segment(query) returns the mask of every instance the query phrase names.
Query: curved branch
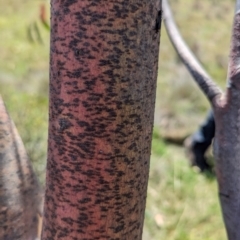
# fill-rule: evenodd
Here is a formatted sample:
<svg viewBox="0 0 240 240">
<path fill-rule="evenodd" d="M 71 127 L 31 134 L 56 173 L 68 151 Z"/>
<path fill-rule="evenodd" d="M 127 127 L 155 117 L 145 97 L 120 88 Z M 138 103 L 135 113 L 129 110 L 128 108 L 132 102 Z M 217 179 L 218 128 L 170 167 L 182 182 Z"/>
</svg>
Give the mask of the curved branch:
<svg viewBox="0 0 240 240">
<path fill-rule="evenodd" d="M 212 100 L 218 95 L 222 95 L 222 91 L 221 90 L 206 72 L 195 57 L 182 38 L 180 33 L 174 21 L 170 7 L 167 1 L 168 0 L 163 0 L 162 3 L 163 12 L 164 16 L 164 23 L 169 37 L 175 49 L 179 55 L 181 59 L 197 83 L 212 104 Z"/>
</svg>

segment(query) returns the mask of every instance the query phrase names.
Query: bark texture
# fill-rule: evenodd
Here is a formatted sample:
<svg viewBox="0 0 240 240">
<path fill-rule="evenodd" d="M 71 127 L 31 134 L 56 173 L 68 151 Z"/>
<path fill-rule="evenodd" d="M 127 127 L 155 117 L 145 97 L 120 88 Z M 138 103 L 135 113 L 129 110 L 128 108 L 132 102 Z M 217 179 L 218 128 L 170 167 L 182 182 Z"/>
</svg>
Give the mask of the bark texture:
<svg viewBox="0 0 240 240">
<path fill-rule="evenodd" d="M 216 130 L 214 142 L 214 155 L 216 159 L 216 169 L 219 189 L 219 193 L 223 216 L 229 240 L 240 240 L 240 64 L 240 15 L 238 8 L 234 19 L 232 39 L 229 64 L 228 83 L 228 87 L 226 92 L 226 96 L 216 98 L 213 104 L 216 124 Z M 240 1 L 237 1 L 237 9 L 238 7 Z"/>
<path fill-rule="evenodd" d="M 41 201 L 42 199 L 40 186 L 28 158 L 21 139 L 14 124 L 11 120 L 7 112 L 1 97 L 0 98 L 0 239 L 7 240 L 35 240 L 38 236 L 41 225 L 41 216 L 42 212 L 41 207 Z"/>
<path fill-rule="evenodd" d="M 219 191 L 219 196 L 221 204 L 223 217 L 225 224 L 229 240 L 240 240 L 240 11 L 240 0 L 236 0 L 236 9 L 233 26 L 232 35 L 227 84 L 227 89 L 225 94 L 221 93 L 221 90 L 217 86 L 205 72 L 202 66 L 197 62 L 192 54 L 183 41 L 175 25 L 168 5 L 167 0 L 163 0 L 163 9 L 166 14 L 165 25 L 174 46 L 194 78 L 208 98 L 213 108 L 215 122 L 216 126 L 214 142 L 214 146 L 215 168 L 217 176 Z"/>
<path fill-rule="evenodd" d="M 92 1 L 52 0 L 51 17 L 51 47 L 49 144 L 47 168 L 46 191 L 42 239 L 46 240 L 113 239 L 141 239 L 143 223 L 149 167 L 154 110 L 159 46 L 159 33 L 161 25 L 161 1 L 155 0 L 147 0 L 139 1 L 127 0 L 114 1 L 106 0 Z"/>
</svg>

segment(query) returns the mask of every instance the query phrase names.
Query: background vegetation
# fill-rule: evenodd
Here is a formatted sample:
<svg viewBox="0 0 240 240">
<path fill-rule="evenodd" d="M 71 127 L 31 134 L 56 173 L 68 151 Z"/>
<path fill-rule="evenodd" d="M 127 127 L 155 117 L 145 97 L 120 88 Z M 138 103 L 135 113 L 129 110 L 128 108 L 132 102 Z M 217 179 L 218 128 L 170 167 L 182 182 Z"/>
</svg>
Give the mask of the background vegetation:
<svg viewBox="0 0 240 240">
<path fill-rule="evenodd" d="M 154 133 L 153 138 L 151 164 L 144 232 L 143 240 L 203 240 L 222 240 L 226 238 L 218 202 L 216 182 L 214 177 L 197 173 L 194 169 L 190 169 L 181 144 L 186 136 L 196 129 L 205 116 L 209 105 L 194 83 L 175 53 L 166 35 L 164 26 L 162 26 L 158 83 Z M 48 99 L 49 33 L 39 21 L 40 4 L 45 4 L 48 9 L 49 1 L 37 0 L 0 0 L 0 29 L 1 33 L 0 44 L 1 59 L 0 64 L 0 92 L 14 121 L 23 139 L 26 148 L 42 183 L 44 183 L 44 176 L 46 159 L 47 139 Z M 234 1 L 212 0 L 171 0 L 176 20 L 185 39 L 210 74 L 224 88 L 227 66 L 231 27 L 234 9 Z"/>
</svg>

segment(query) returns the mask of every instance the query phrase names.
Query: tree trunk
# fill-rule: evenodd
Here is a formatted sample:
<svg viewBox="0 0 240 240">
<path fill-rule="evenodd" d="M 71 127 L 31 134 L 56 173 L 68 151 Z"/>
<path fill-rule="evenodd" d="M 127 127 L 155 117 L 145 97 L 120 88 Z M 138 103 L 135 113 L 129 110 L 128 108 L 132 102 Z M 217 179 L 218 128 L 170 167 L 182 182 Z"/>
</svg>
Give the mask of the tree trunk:
<svg viewBox="0 0 240 240">
<path fill-rule="evenodd" d="M 196 60 L 182 39 L 174 22 L 167 0 L 163 0 L 163 5 L 165 24 L 167 31 L 172 42 L 179 55 L 187 67 L 198 84 L 209 100 L 213 109 L 215 122 L 216 126 L 214 142 L 214 156 L 216 161 L 215 166 L 218 181 L 219 193 L 223 216 L 229 240 L 240 240 L 240 69 L 239 65 L 240 61 L 240 0 L 236 0 L 236 9 L 233 26 L 231 47 L 229 63 L 229 70 L 227 82 L 227 89 L 224 95 L 220 89 L 211 79 Z"/>
<path fill-rule="evenodd" d="M 1 97 L 0 98 L 0 239 L 5 240 L 35 240 L 39 235 L 39 231 L 41 227 L 41 219 L 42 211 L 41 207 L 42 199 L 40 186 L 37 179 L 27 155 L 21 139 L 14 124 L 10 118 L 7 112 Z"/>
<path fill-rule="evenodd" d="M 216 169 L 219 189 L 219 193 L 223 216 L 227 231 L 229 240 L 240 240 L 240 81 L 240 70 L 239 66 L 240 52 L 240 6 L 240 1 L 237 0 L 235 17 L 234 19 L 231 49 L 230 53 L 230 57 L 228 77 L 228 87 L 225 95 L 219 96 L 216 97 L 213 102 L 214 115 L 216 120 L 216 130 L 214 142 L 214 155 L 216 159 Z"/>
<path fill-rule="evenodd" d="M 111 1 L 101 0 L 63 1 L 52 0 L 51 19 L 51 46 L 49 143 L 47 169 L 46 188 L 42 239 L 46 240 L 75 239 L 141 239 L 144 215 L 149 166 L 154 109 L 159 47 L 159 33 L 161 25 L 161 1 L 153 0 L 135 1 L 131 0 Z"/>
</svg>

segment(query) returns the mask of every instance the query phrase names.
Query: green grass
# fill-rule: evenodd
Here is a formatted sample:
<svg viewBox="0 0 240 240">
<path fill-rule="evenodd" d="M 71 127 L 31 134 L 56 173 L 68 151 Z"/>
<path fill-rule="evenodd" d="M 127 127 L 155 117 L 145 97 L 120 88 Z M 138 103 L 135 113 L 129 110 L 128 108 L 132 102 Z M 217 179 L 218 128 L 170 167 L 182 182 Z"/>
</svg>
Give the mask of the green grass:
<svg viewBox="0 0 240 240">
<path fill-rule="evenodd" d="M 166 35 L 164 26 L 162 26 L 157 96 L 155 116 L 155 126 L 152 145 L 152 151 L 147 203 L 143 240 L 222 240 L 226 238 L 217 196 L 217 186 L 214 178 L 200 174 L 189 168 L 183 147 L 169 144 L 164 141 L 165 137 L 182 138 L 194 131 L 203 119 L 209 106 L 204 96 L 199 90 L 177 56 Z M 39 10 L 39 5 L 48 1 L 32 0 L 0 0 L 0 29 L 1 33 L 0 44 L 1 59 L 0 64 L 0 92 L 12 117 L 16 124 L 35 169 L 43 184 L 45 176 L 44 177 L 46 159 L 47 139 L 48 97 L 49 34 L 38 20 Z M 233 15 L 234 1 L 181 0 L 177 1 L 171 0 L 178 25 L 184 38 L 210 74 L 221 86 L 225 86 L 225 82 L 229 48 L 231 26 Z M 43 41 L 37 40 L 36 32 L 32 31 L 32 37 L 35 41 L 30 41 L 28 30 L 35 22 L 38 26 Z"/>
<path fill-rule="evenodd" d="M 172 145 L 168 145 L 156 134 L 156 130 L 153 138 L 151 163 L 146 212 L 145 217 L 145 224 L 143 236 L 143 240 L 154 239 L 185 240 L 200 240 L 204 239 L 213 240 L 217 239 L 222 240 L 226 239 L 225 232 L 222 221 L 217 196 L 217 188 L 215 179 L 211 176 L 200 174 L 189 167 L 182 147 Z"/>
</svg>

